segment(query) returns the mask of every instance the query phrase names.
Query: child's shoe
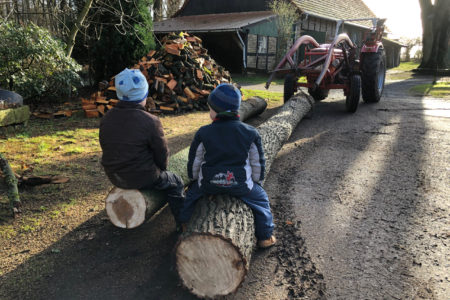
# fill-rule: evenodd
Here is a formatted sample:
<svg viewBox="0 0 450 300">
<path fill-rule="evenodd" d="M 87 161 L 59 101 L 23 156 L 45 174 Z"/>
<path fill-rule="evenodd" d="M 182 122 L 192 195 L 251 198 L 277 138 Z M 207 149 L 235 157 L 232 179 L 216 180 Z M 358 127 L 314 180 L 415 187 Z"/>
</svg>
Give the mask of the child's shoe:
<svg viewBox="0 0 450 300">
<path fill-rule="evenodd" d="M 268 248 L 276 244 L 276 239 L 274 235 L 272 235 L 269 239 L 263 240 L 258 241 L 257 245 L 261 248 Z"/>
</svg>

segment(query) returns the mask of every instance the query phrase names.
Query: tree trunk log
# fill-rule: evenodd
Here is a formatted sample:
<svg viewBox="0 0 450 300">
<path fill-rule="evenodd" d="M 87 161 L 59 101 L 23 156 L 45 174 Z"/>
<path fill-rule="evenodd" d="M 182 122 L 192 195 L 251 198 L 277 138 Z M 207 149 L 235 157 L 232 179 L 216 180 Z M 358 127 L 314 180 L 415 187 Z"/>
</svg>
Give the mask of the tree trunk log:
<svg viewBox="0 0 450 300">
<path fill-rule="evenodd" d="M 252 249 L 255 243 L 253 214 L 244 202 L 227 195 L 217 195 L 199 200 L 190 221 L 187 225 L 187 231 L 181 236 L 176 248 L 176 264 L 179 275 L 184 286 L 197 296 L 211 298 L 228 294 L 236 291 L 243 281 L 249 267 Z M 277 114 L 258 127 L 266 157 L 266 174 L 280 149 L 288 139 L 294 129 L 300 121 L 312 108 L 313 102 L 306 94 L 299 94 L 290 99 L 280 110 Z"/>
<path fill-rule="evenodd" d="M 14 208 L 20 207 L 20 201 L 17 184 L 17 179 L 8 162 L 4 156 L 0 152 L 0 170 L 2 171 L 7 190 L 8 200 L 9 198 L 9 203 L 0 203 L 0 220 L 4 217 L 13 217 L 15 213 Z"/>
<path fill-rule="evenodd" d="M 105 200 L 107 214 L 110 220 L 115 226 L 123 228 L 134 228 L 140 225 L 149 217 L 153 215 L 167 203 L 163 192 L 148 190 L 124 190 L 115 186 L 109 193 Z M 168 170 L 180 175 L 185 183 L 189 182 L 187 171 L 187 167 L 189 148 L 185 148 L 174 155 L 170 156 Z M 264 99 L 258 97 L 254 97 L 242 102 L 239 112 L 242 121 L 263 112 L 267 105 Z"/>
<path fill-rule="evenodd" d="M 259 97 L 256 96 L 249 99 L 243 102 L 240 108 L 239 112 L 240 116 L 240 120 L 243 121 L 251 118 L 260 114 L 265 110 L 267 106 L 267 102 L 263 99 Z"/>
<path fill-rule="evenodd" d="M 254 221 L 252 212 L 248 206 L 238 199 L 224 195 L 216 195 L 213 199 L 203 198 L 199 202 L 187 229 L 176 248 L 177 270 L 185 286 L 189 288 L 192 293 L 200 297 L 212 297 L 222 295 L 226 295 L 235 291 L 244 279 L 249 269 L 249 262 L 254 242 Z"/>
</svg>

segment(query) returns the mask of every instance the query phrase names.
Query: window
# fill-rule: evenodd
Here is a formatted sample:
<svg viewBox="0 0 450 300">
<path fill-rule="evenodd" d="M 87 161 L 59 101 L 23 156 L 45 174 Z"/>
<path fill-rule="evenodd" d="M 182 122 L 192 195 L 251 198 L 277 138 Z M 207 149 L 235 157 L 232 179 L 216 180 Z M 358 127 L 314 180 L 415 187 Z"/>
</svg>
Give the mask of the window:
<svg viewBox="0 0 450 300">
<path fill-rule="evenodd" d="M 258 43 L 258 49 L 257 53 L 259 54 L 263 54 L 267 53 L 267 37 L 265 36 L 259 36 Z"/>
</svg>

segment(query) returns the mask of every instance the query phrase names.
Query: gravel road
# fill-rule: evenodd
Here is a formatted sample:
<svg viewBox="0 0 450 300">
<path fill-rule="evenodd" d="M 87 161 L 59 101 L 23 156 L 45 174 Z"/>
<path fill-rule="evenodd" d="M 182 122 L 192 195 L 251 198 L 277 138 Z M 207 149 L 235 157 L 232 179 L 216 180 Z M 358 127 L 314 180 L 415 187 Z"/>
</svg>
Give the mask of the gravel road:
<svg viewBox="0 0 450 300">
<path fill-rule="evenodd" d="M 316 283 L 322 285 L 310 296 L 321 297 L 321 290 L 327 299 L 450 299 L 450 253 L 448 245 L 450 234 L 450 99 L 434 99 L 408 96 L 407 90 L 418 83 L 430 82 L 433 78 L 421 78 L 387 83 L 384 95 L 378 104 L 360 104 L 358 111 L 352 115 L 345 113 L 345 106 L 341 92 L 333 93 L 331 98 L 316 105 L 312 117 L 302 121 L 280 153 L 274 164 L 267 182 L 278 218 L 279 236 L 285 235 L 286 222 L 298 224 L 298 240 L 303 241 L 299 251 L 305 253 L 310 265 L 314 267 Z M 280 245 L 277 253 L 282 253 L 284 245 Z M 304 271 L 297 270 L 301 276 Z"/>
</svg>

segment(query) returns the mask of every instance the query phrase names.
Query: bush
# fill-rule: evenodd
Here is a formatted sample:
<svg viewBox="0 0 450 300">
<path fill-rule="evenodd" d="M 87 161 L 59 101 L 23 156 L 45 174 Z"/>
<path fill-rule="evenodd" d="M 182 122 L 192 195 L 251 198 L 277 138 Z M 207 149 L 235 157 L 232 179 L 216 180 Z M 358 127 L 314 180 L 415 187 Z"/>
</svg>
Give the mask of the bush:
<svg viewBox="0 0 450 300">
<path fill-rule="evenodd" d="M 52 37 L 48 30 L 39 27 L 33 24 L 22 26 L 8 22 L 0 25 L 0 35 L 2 38 L 0 45 L 0 86 L 15 91 L 23 96 L 27 100 L 35 101 L 44 99 L 52 101 L 56 99 L 61 100 L 75 91 L 75 87 L 80 84 L 80 77 L 76 72 L 81 70 L 81 67 L 72 59 L 65 56 L 65 44 L 58 40 Z"/>
</svg>

